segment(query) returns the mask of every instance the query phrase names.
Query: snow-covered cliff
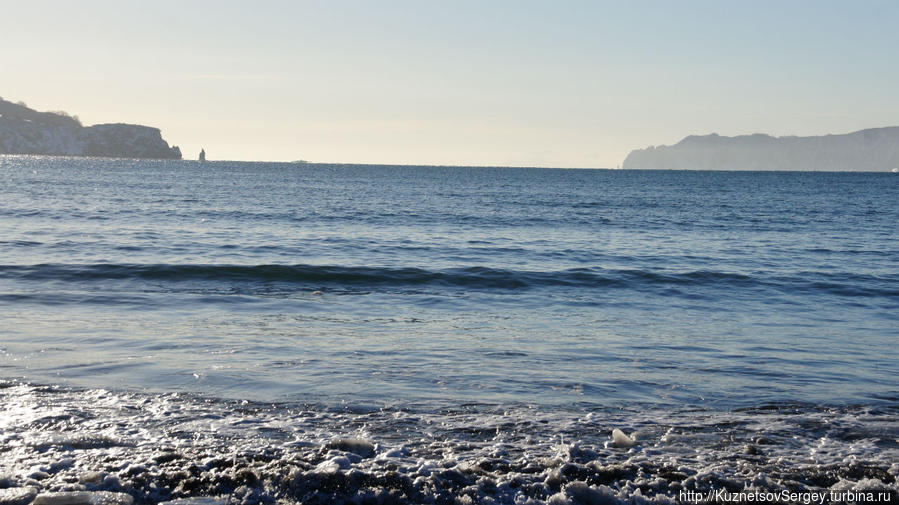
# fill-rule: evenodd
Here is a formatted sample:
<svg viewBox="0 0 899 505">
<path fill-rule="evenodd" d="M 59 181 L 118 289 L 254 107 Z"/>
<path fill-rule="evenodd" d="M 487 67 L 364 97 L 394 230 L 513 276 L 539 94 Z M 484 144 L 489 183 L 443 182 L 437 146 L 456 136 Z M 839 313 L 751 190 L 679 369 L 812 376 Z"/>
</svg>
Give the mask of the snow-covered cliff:
<svg viewBox="0 0 899 505">
<path fill-rule="evenodd" d="M 17 104 L 0 99 L 0 154 L 27 154 L 174 159 L 182 159 L 180 149 L 176 146 L 170 147 L 162 137 L 159 129 L 145 126 L 128 124 L 105 124 L 83 127 L 78 120 L 63 113 L 37 112 L 21 104 Z"/>
<path fill-rule="evenodd" d="M 795 170 L 818 171 L 884 171 L 899 167 L 899 126 L 863 130 L 847 134 L 806 137 L 787 136 L 777 137 L 761 134 L 727 137 L 714 134 L 702 136 L 688 136 L 675 145 L 651 147 L 632 151 L 623 162 L 623 168 L 722 170 Z"/>
</svg>

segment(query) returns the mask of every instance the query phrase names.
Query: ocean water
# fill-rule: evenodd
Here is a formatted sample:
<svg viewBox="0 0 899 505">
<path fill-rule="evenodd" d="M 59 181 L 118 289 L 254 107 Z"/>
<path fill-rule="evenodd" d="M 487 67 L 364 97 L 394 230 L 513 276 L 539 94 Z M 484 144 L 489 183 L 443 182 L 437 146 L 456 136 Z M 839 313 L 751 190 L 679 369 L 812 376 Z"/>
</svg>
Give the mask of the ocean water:
<svg viewBox="0 0 899 505">
<path fill-rule="evenodd" d="M 897 489 L 899 442 L 899 176 L 887 173 L 683 172 L 157 161 L 0 156 L 0 428 L 0 470 L 10 486 L 123 491 L 146 503 L 177 497 L 224 496 L 247 503 L 286 501 L 309 503 L 585 503 L 676 500 L 685 491 L 741 490 L 791 491 Z M 617 447 L 609 436 L 615 427 L 635 437 L 634 447 Z"/>
</svg>

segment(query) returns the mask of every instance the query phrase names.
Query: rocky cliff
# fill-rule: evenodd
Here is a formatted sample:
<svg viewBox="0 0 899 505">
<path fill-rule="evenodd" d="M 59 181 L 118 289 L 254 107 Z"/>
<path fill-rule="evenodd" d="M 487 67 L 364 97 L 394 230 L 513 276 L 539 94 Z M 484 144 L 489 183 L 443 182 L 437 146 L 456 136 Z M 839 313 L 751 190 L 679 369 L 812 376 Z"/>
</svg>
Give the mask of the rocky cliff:
<svg viewBox="0 0 899 505">
<path fill-rule="evenodd" d="M 0 154 L 26 154 L 173 159 L 182 159 L 180 149 L 176 146 L 170 147 L 162 137 L 159 129 L 145 126 L 129 124 L 100 124 L 84 128 L 77 119 L 64 113 L 35 111 L 22 104 L 17 104 L 0 99 Z"/>
<path fill-rule="evenodd" d="M 863 130 L 847 134 L 805 137 L 788 136 L 777 137 L 761 134 L 727 137 L 714 134 L 702 136 L 689 136 L 672 146 L 656 146 L 632 151 L 624 161 L 622 168 L 719 170 L 794 170 L 817 171 L 886 171 L 899 166 L 899 126 Z"/>
</svg>

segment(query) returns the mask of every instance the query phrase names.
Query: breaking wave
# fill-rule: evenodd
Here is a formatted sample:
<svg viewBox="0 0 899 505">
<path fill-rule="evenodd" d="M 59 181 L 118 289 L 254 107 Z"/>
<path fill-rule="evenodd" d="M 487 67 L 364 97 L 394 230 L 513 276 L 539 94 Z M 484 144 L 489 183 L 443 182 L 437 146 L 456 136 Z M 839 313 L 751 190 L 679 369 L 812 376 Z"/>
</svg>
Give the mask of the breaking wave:
<svg viewBox="0 0 899 505">
<path fill-rule="evenodd" d="M 293 265 L 111 264 L 78 265 L 64 264 L 41 264 L 28 266 L 12 265 L 0 266 L 0 277 L 11 280 L 85 282 L 116 280 L 179 282 L 199 281 L 256 284 L 265 283 L 294 284 L 300 287 L 327 287 L 343 289 L 384 287 L 393 288 L 425 286 L 491 290 L 515 290 L 546 287 L 651 289 L 673 287 L 756 289 L 761 288 L 808 294 L 815 291 L 833 295 L 899 297 L 899 275 L 872 276 L 849 273 L 800 272 L 790 276 L 754 275 L 704 270 L 681 272 L 652 271 L 635 269 L 578 268 L 555 271 L 529 271 L 479 267 L 470 267 L 433 270 L 412 267 L 402 268 L 314 265 L 303 264 Z"/>
</svg>

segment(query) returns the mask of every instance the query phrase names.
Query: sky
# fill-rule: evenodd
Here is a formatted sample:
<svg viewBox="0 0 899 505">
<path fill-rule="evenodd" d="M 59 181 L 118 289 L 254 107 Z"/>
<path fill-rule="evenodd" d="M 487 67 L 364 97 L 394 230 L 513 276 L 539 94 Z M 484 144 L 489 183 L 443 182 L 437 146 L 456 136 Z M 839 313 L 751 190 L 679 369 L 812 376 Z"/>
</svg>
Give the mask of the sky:
<svg viewBox="0 0 899 505">
<path fill-rule="evenodd" d="M 631 149 L 674 143 L 690 134 L 822 135 L 899 124 L 899 1 L 602 1 L 460 0 L 274 1 L 0 0 L 0 97 L 41 110 L 65 110 L 87 124 L 123 122 L 158 126 L 168 143 L 180 146 L 185 157 L 195 159 L 202 146 L 210 159 L 404 164 L 616 168 Z"/>
</svg>

